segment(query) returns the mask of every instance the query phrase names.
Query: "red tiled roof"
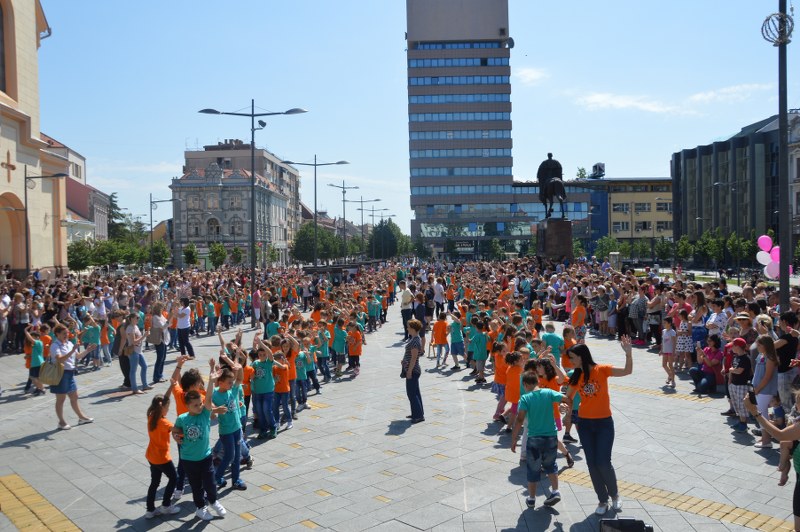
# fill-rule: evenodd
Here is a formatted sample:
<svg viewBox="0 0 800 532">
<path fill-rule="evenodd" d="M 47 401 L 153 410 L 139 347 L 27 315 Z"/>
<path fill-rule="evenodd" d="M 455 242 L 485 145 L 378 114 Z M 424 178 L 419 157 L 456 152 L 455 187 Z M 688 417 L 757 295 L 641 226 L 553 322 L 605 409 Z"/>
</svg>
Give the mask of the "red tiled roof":
<svg viewBox="0 0 800 532">
<path fill-rule="evenodd" d="M 239 175 L 247 179 L 250 179 L 252 175 L 250 171 L 242 168 L 238 169 L 220 169 L 223 174 L 223 180 L 229 177 L 236 171 L 238 171 Z M 206 169 L 201 168 L 197 168 L 184 173 L 179 179 L 184 180 L 195 174 L 203 179 L 205 177 Z M 273 191 L 280 194 L 281 192 L 276 185 L 256 172 L 256 177 L 258 181 L 265 184 Z"/>
</svg>

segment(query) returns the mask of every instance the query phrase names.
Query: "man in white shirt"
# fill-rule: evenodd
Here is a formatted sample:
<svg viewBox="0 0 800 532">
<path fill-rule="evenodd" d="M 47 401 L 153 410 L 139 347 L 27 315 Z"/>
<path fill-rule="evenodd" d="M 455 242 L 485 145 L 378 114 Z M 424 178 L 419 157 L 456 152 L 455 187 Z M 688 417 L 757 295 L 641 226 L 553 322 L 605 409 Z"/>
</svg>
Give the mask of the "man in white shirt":
<svg viewBox="0 0 800 532">
<path fill-rule="evenodd" d="M 412 316 L 412 303 L 414 299 L 414 296 L 411 291 L 407 288 L 405 280 L 401 280 L 398 284 L 400 289 L 400 294 L 399 296 L 401 313 L 403 325 L 404 340 L 408 340 L 407 324 Z"/>
</svg>

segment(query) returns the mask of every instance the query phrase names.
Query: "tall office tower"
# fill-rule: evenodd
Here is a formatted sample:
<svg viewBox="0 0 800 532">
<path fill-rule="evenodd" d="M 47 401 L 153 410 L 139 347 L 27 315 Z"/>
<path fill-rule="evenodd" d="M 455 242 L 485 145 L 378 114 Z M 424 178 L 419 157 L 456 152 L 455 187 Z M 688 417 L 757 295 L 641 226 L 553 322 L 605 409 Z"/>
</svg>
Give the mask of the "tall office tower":
<svg viewBox="0 0 800 532">
<path fill-rule="evenodd" d="M 496 237 L 502 240 L 520 238 L 505 221 L 513 219 L 514 191 L 512 184 L 511 93 L 509 60 L 512 41 L 508 34 L 508 0 L 407 0 L 407 35 L 409 135 L 411 206 L 414 211 L 411 231 L 414 238 L 421 237 L 440 252 L 447 240 L 455 241 L 460 248 L 473 246 L 477 254 L 479 241 Z M 469 249 L 460 249 L 459 254 L 469 254 Z"/>
</svg>

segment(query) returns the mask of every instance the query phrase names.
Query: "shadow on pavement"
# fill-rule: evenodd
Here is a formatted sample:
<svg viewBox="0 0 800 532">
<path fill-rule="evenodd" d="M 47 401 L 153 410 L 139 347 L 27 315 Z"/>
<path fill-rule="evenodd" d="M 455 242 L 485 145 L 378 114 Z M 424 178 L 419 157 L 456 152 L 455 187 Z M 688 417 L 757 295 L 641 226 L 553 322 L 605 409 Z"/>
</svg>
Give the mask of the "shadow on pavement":
<svg viewBox="0 0 800 532">
<path fill-rule="evenodd" d="M 0 448 L 17 447 L 28 449 L 32 446 L 29 444 L 40 441 L 52 441 L 51 435 L 60 431 L 57 429 L 47 431 L 30 435 L 13 440 L 4 441 L 0 446 Z"/>
<path fill-rule="evenodd" d="M 407 429 L 412 426 L 411 420 L 395 420 L 390 422 L 389 426 L 385 435 L 401 435 L 405 433 Z"/>
</svg>

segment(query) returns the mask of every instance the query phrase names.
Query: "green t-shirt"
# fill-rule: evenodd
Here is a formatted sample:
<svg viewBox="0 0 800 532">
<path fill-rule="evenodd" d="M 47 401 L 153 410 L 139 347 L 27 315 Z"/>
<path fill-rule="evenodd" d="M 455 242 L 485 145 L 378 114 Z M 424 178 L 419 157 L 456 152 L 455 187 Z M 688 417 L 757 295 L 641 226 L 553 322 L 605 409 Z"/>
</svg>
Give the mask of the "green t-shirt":
<svg viewBox="0 0 800 532">
<path fill-rule="evenodd" d="M 305 366 L 305 371 L 307 372 L 312 371 L 316 371 L 316 365 L 314 361 L 314 353 L 316 353 L 316 347 L 311 346 L 308 354 Z"/>
<path fill-rule="evenodd" d="M 329 331 L 327 329 L 319 331 L 318 335 L 321 344 L 320 351 L 318 355 L 321 358 L 329 358 L 329 347 L 330 335 Z"/>
<path fill-rule="evenodd" d="M 342 329 L 337 326 L 334 330 L 333 350 L 338 354 L 345 354 L 345 349 L 347 337 L 347 333 L 345 329 Z"/>
<path fill-rule="evenodd" d="M 179 416 L 175 423 L 175 427 L 180 428 L 183 432 L 183 440 L 180 449 L 180 455 L 181 459 L 191 461 L 200 461 L 210 456 L 212 451 L 210 443 L 211 415 L 211 411 L 204 408 L 198 416 L 187 412 Z"/>
<path fill-rule="evenodd" d="M 464 341 L 461 323 L 457 321 L 453 321 L 450 325 L 450 337 L 451 343 L 456 343 Z"/>
<path fill-rule="evenodd" d="M 224 392 L 220 391 L 218 387 L 214 389 L 212 397 L 212 403 L 216 406 L 227 406 L 227 412 L 218 415 L 219 427 L 219 432 L 220 436 L 233 433 L 241 429 L 241 423 L 239 413 L 239 401 L 238 401 L 241 385 L 234 385 L 232 388 Z"/>
<path fill-rule="evenodd" d="M 43 344 L 40 340 L 36 340 L 33 344 L 32 348 L 31 363 L 31 368 L 40 367 L 44 363 L 43 354 Z"/>
<path fill-rule="evenodd" d="M 97 325 L 93 325 L 85 328 L 81 338 L 84 345 L 94 344 L 95 345 L 100 345 L 100 336 L 101 328 Z"/>
<path fill-rule="evenodd" d="M 297 356 L 295 360 L 296 373 L 297 375 L 296 380 L 300 381 L 307 380 L 307 374 L 305 369 L 307 361 L 309 357 L 305 351 L 300 351 Z"/>
<path fill-rule="evenodd" d="M 229 301 L 227 298 L 223 300 L 221 310 L 221 315 L 225 316 L 229 316 L 231 315 L 231 311 Z"/>
<path fill-rule="evenodd" d="M 546 332 L 542 334 L 541 338 L 551 349 L 553 356 L 558 360 L 564 348 L 564 342 L 563 337 L 555 333 Z"/>
<path fill-rule="evenodd" d="M 474 335 L 472 335 L 470 342 L 470 350 L 473 354 L 472 356 L 473 360 L 480 361 L 487 360 L 488 356 L 487 347 L 486 348 L 488 338 L 486 334 L 477 330 Z"/>
<path fill-rule="evenodd" d="M 557 436 L 557 429 L 554 414 L 553 404 L 560 402 L 563 396 L 562 394 L 551 389 L 547 388 L 542 388 L 526 393 L 520 397 L 517 410 L 526 412 L 528 424 L 528 437 L 538 437 Z"/>
<path fill-rule="evenodd" d="M 572 411 L 577 412 L 579 408 L 581 400 L 581 396 L 579 393 L 575 393 L 574 397 L 573 398 Z M 568 378 L 571 378 L 574 372 L 574 368 L 568 372 L 567 373 Z"/>
<path fill-rule="evenodd" d="M 275 385 L 273 374 L 273 361 L 268 359 L 263 361 L 257 360 L 250 365 L 254 368 L 254 375 L 251 381 L 251 392 L 255 394 L 273 393 Z"/>
<path fill-rule="evenodd" d="M 279 322 L 275 321 L 270 321 L 266 326 L 266 338 L 270 338 L 275 335 L 278 334 L 279 326 Z"/>
</svg>

